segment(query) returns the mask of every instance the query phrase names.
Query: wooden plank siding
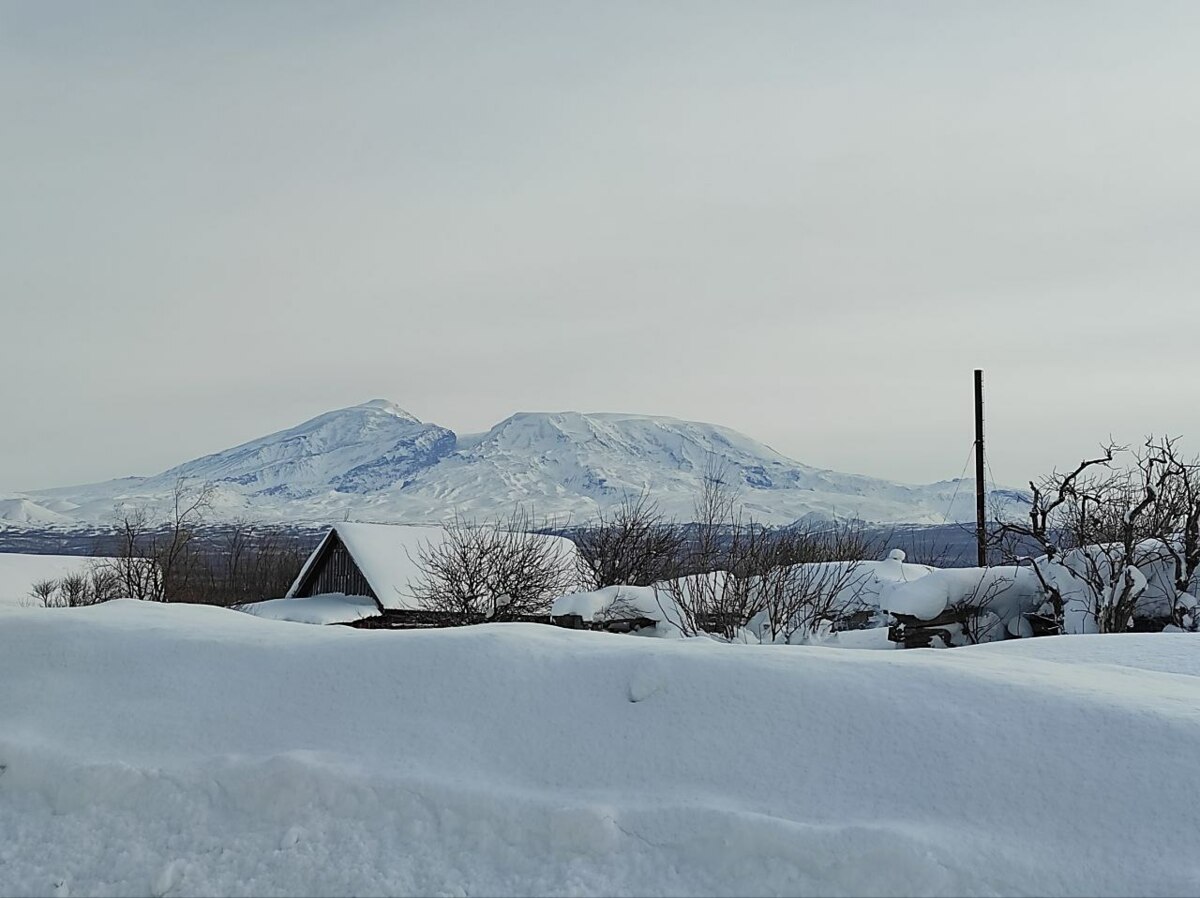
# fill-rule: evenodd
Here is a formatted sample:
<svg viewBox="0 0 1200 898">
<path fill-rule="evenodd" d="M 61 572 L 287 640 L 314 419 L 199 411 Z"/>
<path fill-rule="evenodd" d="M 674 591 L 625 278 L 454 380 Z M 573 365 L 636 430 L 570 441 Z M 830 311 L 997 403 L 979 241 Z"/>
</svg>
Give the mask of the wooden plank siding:
<svg viewBox="0 0 1200 898">
<path fill-rule="evenodd" d="M 332 531 L 296 592 L 295 597 L 306 597 L 325 594 L 338 593 L 350 596 L 370 597 L 378 603 L 378 597 L 340 538 L 336 531 Z"/>
</svg>

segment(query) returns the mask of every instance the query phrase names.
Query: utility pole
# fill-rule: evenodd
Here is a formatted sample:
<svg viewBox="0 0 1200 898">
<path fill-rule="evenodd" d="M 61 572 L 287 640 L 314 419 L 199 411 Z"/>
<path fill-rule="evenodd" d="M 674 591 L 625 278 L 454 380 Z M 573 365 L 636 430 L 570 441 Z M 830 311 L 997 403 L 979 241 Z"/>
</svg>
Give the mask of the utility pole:
<svg viewBox="0 0 1200 898">
<path fill-rule="evenodd" d="M 987 567 L 986 528 L 986 507 L 983 411 L 983 371 L 975 368 L 974 375 L 975 439 L 975 466 L 977 533 L 977 558 L 979 567 Z"/>
</svg>

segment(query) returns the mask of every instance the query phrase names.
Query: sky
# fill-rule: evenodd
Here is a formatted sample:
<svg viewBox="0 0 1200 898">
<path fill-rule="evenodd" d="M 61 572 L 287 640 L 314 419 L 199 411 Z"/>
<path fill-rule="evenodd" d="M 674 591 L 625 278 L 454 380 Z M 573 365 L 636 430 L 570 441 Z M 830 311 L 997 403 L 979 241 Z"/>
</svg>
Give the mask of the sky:
<svg viewBox="0 0 1200 898">
<path fill-rule="evenodd" d="M 34 489 L 155 471 L 377 396 L 461 433 L 485 430 L 515 411 L 581 410 L 660 414 L 732 426 L 807 464 L 919 483 L 958 476 L 972 448 L 972 368 L 985 369 L 989 459 L 996 481 L 1016 485 L 1087 455 L 1101 440 L 1170 432 L 1199 452 L 1200 159 L 1200 3 L 846 2 L 149 3 L 0 3 L 0 489 Z"/>
</svg>

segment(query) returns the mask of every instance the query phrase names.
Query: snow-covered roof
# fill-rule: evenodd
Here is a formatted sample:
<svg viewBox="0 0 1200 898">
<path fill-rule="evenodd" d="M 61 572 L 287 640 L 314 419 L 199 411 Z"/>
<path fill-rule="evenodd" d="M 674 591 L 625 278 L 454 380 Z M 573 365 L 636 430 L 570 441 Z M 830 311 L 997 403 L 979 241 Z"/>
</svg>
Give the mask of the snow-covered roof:
<svg viewBox="0 0 1200 898">
<path fill-rule="evenodd" d="M 339 522 L 332 527 L 330 532 L 309 558 L 287 594 L 292 599 L 327 543 L 336 533 L 370 585 L 383 608 L 390 610 L 418 610 L 420 606 L 412 590 L 422 577 L 418 558 L 425 547 L 439 544 L 446 539 L 447 531 L 445 527 L 353 522 Z M 558 541 L 564 544 L 564 549 L 574 553 L 574 544 L 562 537 L 542 536 L 541 539 Z"/>
</svg>

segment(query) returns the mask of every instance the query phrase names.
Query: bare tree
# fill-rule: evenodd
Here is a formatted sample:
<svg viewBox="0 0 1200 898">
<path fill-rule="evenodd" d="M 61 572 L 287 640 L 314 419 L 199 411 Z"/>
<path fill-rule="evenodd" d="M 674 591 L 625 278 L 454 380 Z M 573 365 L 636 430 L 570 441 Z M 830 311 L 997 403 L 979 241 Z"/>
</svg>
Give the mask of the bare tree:
<svg viewBox="0 0 1200 898">
<path fill-rule="evenodd" d="M 253 534 L 253 527 L 245 521 L 240 519 L 232 522 L 225 532 L 222 547 L 223 565 L 224 569 L 220 578 L 226 594 L 234 594 L 244 579 L 243 566 L 251 549 Z"/>
<path fill-rule="evenodd" d="M 1169 566 L 1174 594 L 1169 601 L 1171 622 L 1181 629 L 1196 631 L 1200 628 L 1200 602 L 1194 592 L 1197 572 L 1200 568 L 1200 459 L 1182 459 L 1178 449 L 1178 438 L 1163 437 L 1156 439 L 1152 437 L 1146 441 L 1143 466 L 1150 461 L 1159 466 L 1158 494 L 1159 512 L 1156 519 L 1160 552 Z"/>
<path fill-rule="evenodd" d="M 190 486 L 183 477 L 178 477 L 174 485 L 169 516 L 161 542 L 157 544 L 154 559 L 162 573 L 163 588 L 162 601 L 173 601 L 177 595 L 185 593 L 195 572 L 193 545 L 197 527 L 202 524 L 210 508 L 214 487 L 207 483 L 197 487 Z"/>
<path fill-rule="evenodd" d="M 679 555 L 684 541 L 681 529 L 674 523 L 664 519 L 656 503 L 651 500 L 647 488 L 635 496 L 627 494 L 610 514 L 600 513 L 595 525 L 579 533 L 576 538 L 578 571 L 581 584 L 593 590 L 613 585 L 648 586 L 671 577 L 676 571 Z"/>
<path fill-rule="evenodd" d="M 139 600 L 162 601 L 164 589 L 162 572 L 154 560 L 153 529 L 147 512 L 143 507 L 125 511 L 118 524 L 118 543 L 112 558 L 105 563 L 107 569 L 118 583 L 123 596 Z"/>
<path fill-rule="evenodd" d="M 192 601 L 229 606 L 282 596 L 297 576 L 306 557 L 295 541 L 270 529 L 260 528 L 248 522 L 240 520 L 231 523 L 210 546 L 193 551 L 195 571 L 189 591 L 176 597 L 178 601 Z"/>
<path fill-rule="evenodd" d="M 1186 468 L 1175 455 L 1173 442 L 1150 439 L 1136 453 L 1110 443 L 1103 447 L 1103 455 L 1083 461 L 1067 474 L 1054 473 L 1037 484 L 1031 482 L 1032 500 L 1028 524 L 1002 521 L 997 530 L 1001 540 L 1016 538 L 1034 542 L 1045 553 L 1042 561 L 1006 552 L 1014 561 L 1031 565 L 1052 607 L 1056 629 L 1064 632 L 1069 603 L 1083 603 L 1082 615 L 1090 619 L 1098 632 L 1120 632 L 1130 628 L 1146 582 L 1140 567 L 1154 562 L 1156 554 L 1178 545 L 1174 531 L 1180 518 L 1172 509 L 1172 496 L 1186 495 L 1187 487 L 1181 484 Z M 1181 578 L 1188 570 L 1185 547 L 1179 551 Z M 1129 460 L 1123 468 L 1113 466 L 1118 459 Z"/>
<path fill-rule="evenodd" d="M 767 561 L 759 575 L 757 585 L 767 619 L 767 636 L 770 641 L 791 641 L 813 635 L 825 624 L 832 625 L 857 606 L 862 596 L 863 582 L 861 562 L 877 553 L 877 547 L 865 532 L 859 521 L 835 522 L 823 528 L 790 528 L 771 535 L 766 553 Z"/>
<path fill-rule="evenodd" d="M 1086 504 L 1090 489 L 1090 472 L 1097 470 L 1110 471 L 1115 454 L 1122 448 L 1110 443 L 1102 447 L 1103 455 L 1081 461 L 1072 471 L 1062 475 L 1056 471 L 1037 482 L 1030 481 L 1031 501 L 1027 524 L 1017 521 L 999 520 L 993 531 L 1001 552 L 1017 564 L 1029 564 L 1037 577 L 1052 607 L 1053 625 L 1061 633 L 1064 629 L 1066 601 L 1059 586 L 1046 576 L 1046 572 L 1036 559 L 1016 552 L 1015 546 L 1030 542 L 1040 548 L 1048 564 L 1060 562 L 1063 551 L 1062 541 L 1067 540 L 1067 548 L 1075 548 L 1071 543 L 1077 535 L 1072 533 L 1065 523 L 1087 519 L 1074 507 Z"/>
<path fill-rule="evenodd" d="M 202 525 L 211 505 L 213 485 L 192 486 L 181 476 L 174 483 L 167 519 L 161 524 L 156 524 L 144 507 L 125 511 L 118 524 L 118 545 L 116 557 L 109 563 L 108 570 L 119 583 L 127 597 L 160 602 L 175 601 L 186 595 L 197 572 L 197 558 L 194 548 L 197 528 Z"/>
<path fill-rule="evenodd" d="M 575 582 L 571 553 L 562 540 L 535 532 L 530 515 L 519 509 L 508 520 L 479 524 L 457 517 L 446 526 L 443 540 L 422 545 L 415 560 L 421 572 L 413 591 L 422 609 L 430 614 L 436 622 L 469 624 L 490 621 L 518 620 L 547 614 L 554 599 L 571 589 Z"/>
</svg>

